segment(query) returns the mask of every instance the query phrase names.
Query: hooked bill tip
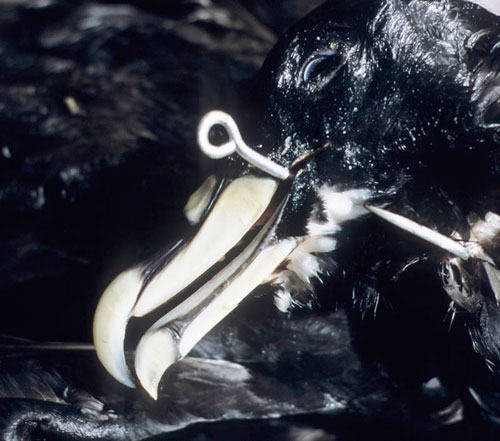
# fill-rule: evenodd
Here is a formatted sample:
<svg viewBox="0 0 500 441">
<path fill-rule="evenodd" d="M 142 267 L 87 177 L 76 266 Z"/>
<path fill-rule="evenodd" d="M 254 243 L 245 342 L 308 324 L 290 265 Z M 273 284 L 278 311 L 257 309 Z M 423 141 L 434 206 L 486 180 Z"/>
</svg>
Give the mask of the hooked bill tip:
<svg viewBox="0 0 500 441">
<path fill-rule="evenodd" d="M 151 397 L 156 401 L 158 397 L 158 388 L 161 379 L 166 370 L 180 358 L 178 350 L 178 343 L 169 330 L 165 329 L 158 329 L 144 335 L 137 347 L 135 361 L 135 369 L 137 377 L 142 386 Z"/>
<path fill-rule="evenodd" d="M 126 328 L 131 310 L 136 300 L 142 284 L 142 278 L 139 270 L 135 268 L 126 271 L 118 275 L 111 283 L 102 295 L 95 312 L 93 328 L 93 335 L 96 352 L 99 359 L 108 372 L 117 380 L 128 387 L 135 388 L 134 382 L 131 376 L 125 360 L 124 343 Z"/>
</svg>

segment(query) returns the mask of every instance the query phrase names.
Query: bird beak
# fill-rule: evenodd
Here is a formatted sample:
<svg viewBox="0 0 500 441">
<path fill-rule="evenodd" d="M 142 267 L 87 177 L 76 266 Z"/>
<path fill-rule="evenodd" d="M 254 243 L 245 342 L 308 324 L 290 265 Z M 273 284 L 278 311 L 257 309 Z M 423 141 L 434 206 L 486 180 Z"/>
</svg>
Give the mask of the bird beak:
<svg viewBox="0 0 500 441">
<path fill-rule="evenodd" d="M 159 382 L 167 368 L 187 354 L 199 340 L 238 305 L 256 287 L 270 278 L 276 269 L 296 247 L 296 241 L 292 239 L 277 241 L 272 235 L 287 198 L 290 183 L 273 178 L 246 175 L 226 184 L 211 176 L 190 199 L 184 210 L 190 223 L 201 225 L 189 241 L 179 241 L 176 246 L 160 259 L 128 270 L 117 276 L 103 293 L 96 310 L 93 329 L 95 347 L 100 360 L 109 373 L 124 385 L 135 387 L 136 382 L 126 361 L 124 346 L 128 322 L 133 317 L 144 317 L 161 307 L 176 304 L 163 317 L 156 321 L 142 337 L 137 345 L 134 362 L 136 378 L 152 398 L 157 399 Z"/>
</svg>

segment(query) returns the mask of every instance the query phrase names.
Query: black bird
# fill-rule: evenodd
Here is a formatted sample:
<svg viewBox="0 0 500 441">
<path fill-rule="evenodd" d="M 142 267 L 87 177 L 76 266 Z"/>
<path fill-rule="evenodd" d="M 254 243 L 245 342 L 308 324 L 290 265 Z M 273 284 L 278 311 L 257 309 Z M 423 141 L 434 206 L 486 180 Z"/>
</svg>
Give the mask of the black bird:
<svg viewBox="0 0 500 441">
<path fill-rule="evenodd" d="M 496 252 L 499 231 L 498 194 L 496 69 L 498 17 L 461 2 L 380 2 L 362 1 L 348 4 L 328 2 L 296 26 L 277 45 L 254 80 L 244 86 L 241 101 L 253 117 L 239 125 L 250 126 L 242 136 L 264 146 L 257 155 L 246 146 L 235 122 L 224 112 L 209 113 L 200 125 L 198 139 L 202 150 L 215 159 L 239 151 L 243 160 L 233 159 L 229 174 L 222 178 L 212 175 L 188 203 L 185 210 L 191 224 L 204 223 L 189 243 L 179 242 L 167 255 L 121 274 L 104 293 L 93 324 L 97 351 L 108 370 L 123 383 L 134 386 L 124 358 L 123 342 L 129 317 L 143 317 L 181 293 L 187 298 L 154 324 L 140 341 L 135 356 L 135 369 L 140 382 L 154 398 L 163 370 L 182 357 L 248 294 L 261 282 L 276 285 L 275 303 L 283 312 L 294 304 L 308 304 L 313 279 L 329 272 L 344 274 L 355 302 L 365 310 L 376 308 L 380 297 L 391 297 L 380 290 L 403 290 L 407 303 L 417 302 L 428 282 L 401 281 L 405 272 L 424 260 L 431 280 L 440 276 L 443 287 L 432 291 L 436 303 L 448 293 L 454 307 L 460 307 L 472 315 L 468 321 L 475 346 L 489 361 L 495 363 L 494 336 L 480 339 L 481 331 L 494 330 L 492 325 L 485 327 L 480 315 L 491 318 L 495 307 L 486 308 L 500 296 Z M 225 129 L 230 140 L 214 146 L 217 125 Z M 407 235 L 394 232 L 392 224 L 403 230 Z M 326 256 L 333 256 L 334 262 L 329 265 Z"/>
<path fill-rule="evenodd" d="M 498 363 L 497 300 L 499 293 L 498 244 L 499 224 L 498 181 L 499 168 L 497 79 L 500 23 L 498 17 L 475 5 L 456 1 L 329 1 L 291 29 L 269 55 L 258 75 L 238 88 L 238 99 L 226 105 L 225 113 L 208 113 L 199 129 L 199 143 L 214 156 L 235 146 L 244 152 L 245 160 L 234 156 L 212 164 L 216 170 L 188 202 L 185 211 L 191 224 L 203 226 L 169 251 L 118 276 L 103 295 L 93 325 L 98 356 L 111 374 L 130 387 L 138 382 L 154 397 L 168 398 L 177 379 L 183 380 L 183 359 L 196 343 L 259 285 L 272 285 L 276 306 L 285 313 L 296 305 L 310 306 L 307 324 L 325 314 L 325 310 L 353 298 L 349 313 L 355 347 L 370 360 L 380 361 L 394 382 L 416 388 L 424 383 L 424 395 L 435 387 L 456 402 L 451 419 L 460 417 L 461 405 L 472 399 L 493 420 L 499 412 L 494 385 Z M 149 329 L 138 337 L 137 349 L 128 362 L 123 340 L 135 340 L 127 330 L 129 319 L 139 329 Z M 228 353 L 203 341 L 194 354 L 224 358 Z M 473 349 L 485 360 L 492 373 L 485 384 L 476 378 L 483 365 L 474 358 Z M 315 280 L 331 276 L 328 289 L 319 289 Z M 453 317 L 450 323 L 442 323 L 448 307 Z M 304 378 L 312 374 L 305 364 L 300 371 Z M 243 139 L 255 148 L 259 156 L 246 149 Z M 346 365 L 329 359 L 328 368 Z M 459 324 L 465 324 L 470 333 L 470 341 Z M 281 325 L 284 339 L 290 325 Z M 314 410 L 326 411 L 325 402 Z M 167 378 L 159 382 L 168 367 Z"/>
</svg>

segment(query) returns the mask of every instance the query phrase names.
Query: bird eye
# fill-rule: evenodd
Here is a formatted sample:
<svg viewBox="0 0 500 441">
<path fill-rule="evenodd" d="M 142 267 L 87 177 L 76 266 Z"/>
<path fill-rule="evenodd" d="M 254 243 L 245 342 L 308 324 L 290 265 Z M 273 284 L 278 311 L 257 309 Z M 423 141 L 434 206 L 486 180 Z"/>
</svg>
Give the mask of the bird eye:
<svg viewBox="0 0 500 441">
<path fill-rule="evenodd" d="M 343 60 L 341 56 L 337 51 L 331 50 L 325 50 L 315 54 L 307 60 L 302 69 L 301 78 L 303 83 L 307 84 L 312 82 L 319 83 L 332 78 L 343 64 Z"/>
</svg>

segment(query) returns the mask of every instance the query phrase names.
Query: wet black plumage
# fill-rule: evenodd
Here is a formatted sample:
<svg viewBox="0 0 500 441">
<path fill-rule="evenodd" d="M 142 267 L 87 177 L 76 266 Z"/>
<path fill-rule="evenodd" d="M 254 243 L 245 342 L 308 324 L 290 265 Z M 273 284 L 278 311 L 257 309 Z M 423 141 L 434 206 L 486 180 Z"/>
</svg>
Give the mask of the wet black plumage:
<svg viewBox="0 0 500 441">
<path fill-rule="evenodd" d="M 498 61 L 498 18 L 460 2 L 392 2 L 382 5 L 371 2 L 357 2 L 357 13 L 353 13 L 354 5 L 330 4 L 311 17 L 311 22 L 301 27 L 276 49 L 277 58 L 269 58 L 258 79 L 267 118 L 259 125 L 267 137 L 260 141 L 266 145 L 283 145 L 286 137 L 293 133 L 290 143 L 300 150 L 328 146 L 304 174 L 304 182 L 328 183 L 339 188 L 371 188 L 379 203 L 448 235 L 457 232 L 468 241 L 472 225 L 489 212 L 498 213 L 498 125 L 496 92 Z M 372 351 L 407 381 L 409 372 L 422 380 L 434 372 L 453 378 L 485 375 L 455 360 L 456 354 L 469 351 L 462 327 L 467 327 L 475 351 L 494 364 L 498 353 L 498 339 L 495 327 L 497 312 L 494 278 L 498 278 L 498 235 L 485 247 L 492 260 L 492 279 L 488 278 L 479 258 L 457 274 L 461 285 L 472 279 L 476 292 L 461 291 L 462 299 L 474 296 L 477 303 L 474 308 L 465 308 L 457 301 L 452 301 L 450 316 L 456 319 L 450 333 L 442 324 L 451 299 L 444 295 L 440 273 L 448 263 L 446 255 L 391 228 L 385 228 L 370 222 L 340 232 L 339 249 L 333 253 L 341 274 L 345 274 L 344 286 L 363 316 L 377 316 L 373 321 L 361 319 L 361 329 L 366 328 L 377 337 L 368 339 Z M 297 34 L 303 43 L 299 48 L 289 43 Z M 418 352 L 421 366 L 410 367 Z M 394 357 L 394 351 L 402 351 L 406 356 Z M 309 205 L 298 203 L 299 211 Z M 298 155 L 291 147 L 289 155 Z M 396 313 L 387 311 L 387 303 Z M 303 211 L 296 217 L 304 219 Z"/>
<path fill-rule="evenodd" d="M 154 1 L 138 7 L 80 2 L 70 8 L 62 2 L 12 8 L 5 6 L 8 28 L 17 38 L 5 37 L 2 76 L 5 89 L 1 128 L 6 148 L 1 168 L 5 170 L 2 202 L 8 214 L 3 242 L 18 255 L 14 263 L 5 252 L 3 292 L 11 296 L 43 289 L 56 298 L 71 290 L 78 300 L 65 300 L 75 312 L 88 303 L 88 291 L 99 292 L 95 277 L 108 278 L 109 266 L 125 266 L 139 256 L 130 249 L 154 240 L 169 227 L 158 226 L 166 210 L 178 210 L 197 180 L 198 154 L 194 144 L 196 123 L 205 110 L 222 106 L 233 113 L 249 143 L 260 144 L 277 161 L 285 164 L 307 151 L 324 148 L 300 175 L 279 233 L 284 236 L 302 231 L 317 199 L 312 189 L 326 183 L 341 189 L 368 187 L 374 194 L 373 201 L 450 236 L 456 230 L 467 240 L 471 214 L 483 218 L 489 210 L 498 213 L 499 153 L 497 123 L 498 18 L 469 3 L 422 1 L 387 1 L 330 2 L 293 28 L 277 45 L 258 74 L 240 87 L 234 83 L 252 72 L 274 41 L 269 29 L 256 28 L 243 9 L 234 9 L 242 21 L 219 21 L 216 13 L 204 19 L 202 2 L 178 2 L 179 7 L 161 8 Z M 220 419 L 226 410 L 241 407 L 236 398 L 249 393 L 286 414 L 326 410 L 322 392 L 343 390 L 348 416 L 389 422 L 400 419 L 413 438 L 426 437 L 443 421 L 432 422 L 432 416 L 455 401 L 449 413 L 456 418 L 461 403 L 465 406 L 466 428 L 480 411 L 495 418 L 499 409 L 495 388 L 498 347 L 494 293 L 479 282 L 474 308 L 458 304 L 453 322 L 443 322 L 450 304 L 440 272 L 448 255 L 368 216 L 345 226 L 338 235 L 338 246 L 333 255 L 337 268 L 325 288 L 319 287 L 312 311 L 291 311 L 291 318 L 274 311 L 269 313 L 277 323 L 272 335 L 287 335 L 296 322 L 304 335 L 316 335 L 315 320 L 323 324 L 332 353 L 295 342 L 269 346 L 269 355 L 255 355 L 256 342 L 248 325 L 238 328 L 231 320 L 198 348 L 194 355 L 227 359 L 238 364 L 233 369 L 249 369 L 257 380 L 233 392 L 235 397 L 206 419 Z M 44 378 L 56 392 L 57 406 L 42 394 L 6 393 L 3 403 L 5 428 L 17 420 L 41 422 L 34 434 L 58 432 L 47 418 L 29 416 L 31 412 L 53 412 L 55 422 L 81 417 L 92 425 L 104 414 L 111 425 L 102 424 L 100 437 L 126 439 L 172 430 L 167 397 L 158 408 L 142 397 L 124 409 L 123 390 L 97 369 L 86 352 L 78 369 L 64 356 L 30 350 L 5 362 L 4 379 Z M 46 318 L 33 313 L 31 335 L 57 339 L 61 336 L 86 338 L 79 321 L 69 330 L 45 326 Z M 460 278 L 486 276 L 477 261 L 471 270 L 459 268 Z M 324 311 L 346 304 L 349 320 L 338 319 Z M 264 416 L 271 411 L 256 405 L 235 416 Z M 82 413 L 87 393 L 105 406 Z M 22 332 L 23 326 L 5 316 L 5 332 Z M 333 351 L 336 332 L 349 337 L 340 352 Z M 335 419 L 326 425 L 325 439 L 342 423 Z M 123 436 L 124 415 L 132 415 L 132 429 Z M 496 241 L 486 251 L 498 264 L 498 246 Z M 312 381 L 311 394 L 305 404 L 299 394 Z M 189 360 L 177 368 L 187 376 L 194 369 Z M 254 301 L 258 310 L 272 307 L 264 297 Z M 247 166 L 231 161 L 231 174 Z M 20 425 L 27 437 L 35 425 Z M 75 288 L 74 280 L 93 280 Z M 164 187 L 181 189 L 165 196 Z M 391 436 L 379 429 L 372 437 Z M 202 172 L 214 165 L 203 161 Z M 189 172 L 187 188 L 180 184 Z M 225 337 L 233 327 L 237 337 Z M 17 23 L 34 23 L 25 29 Z M 293 369 L 288 379 L 281 373 Z M 489 375 L 485 357 L 493 370 Z M 217 377 L 217 369 L 206 374 Z"/>
<path fill-rule="evenodd" d="M 378 336 L 368 344 L 406 379 L 409 372 L 422 380 L 434 372 L 451 371 L 451 378 L 473 375 L 456 364 L 453 354 L 474 350 L 492 366 L 498 358 L 498 340 L 496 329 L 498 286 L 498 218 L 488 213 L 498 213 L 498 103 L 496 98 L 498 59 L 498 18 L 471 5 L 460 2 L 359 2 L 354 4 L 328 3 L 299 25 L 278 44 L 255 80 L 256 86 L 244 89 L 263 91 L 246 136 L 258 133 L 253 142 L 274 147 L 269 153 L 285 164 L 306 151 L 323 149 L 298 179 L 287 222 L 283 222 L 281 235 L 302 234 L 311 209 L 318 200 L 310 191 L 311 186 L 329 185 L 338 190 L 367 188 L 374 194 L 371 200 L 445 234 L 467 242 L 482 242 L 484 254 L 466 263 L 454 263 L 447 253 L 372 219 L 347 226 L 338 235 L 338 247 L 333 254 L 337 267 L 334 289 L 352 297 L 354 306 L 364 316 L 376 317 L 368 330 Z M 473 236 L 473 230 L 485 217 L 491 219 L 492 233 L 488 240 Z M 419 367 L 410 368 L 416 354 L 425 362 Z M 276 146 L 289 145 L 284 156 L 276 152 Z M 398 360 L 393 351 L 401 351 L 406 355 Z M 361 330 L 372 321 L 361 319 Z M 442 323 L 447 316 L 450 330 Z"/>
<path fill-rule="evenodd" d="M 343 10 L 338 4 L 328 5 L 311 19 L 317 26 L 306 25 L 307 31 L 297 31 L 306 43 L 298 49 L 290 44 L 277 62 L 273 58 L 263 70 L 264 84 L 272 84 L 265 91 L 262 101 L 267 103 L 269 122 L 262 125 L 264 131 L 270 126 L 271 144 L 281 145 L 291 132 L 297 146 L 328 146 L 311 166 L 305 179 L 347 188 L 367 187 L 373 190 L 379 203 L 448 235 L 457 232 L 463 240 L 480 240 L 470 236 L 474 224 L 491 212 L 498 213 L 498 103 L 496 97 L 498 61 L 498 19 L 462 2 L 390 2 L 379 9 L 379 4 L 357 2 L 358 14 L 352 14 L 352 3 Z M 449 299 L 444 296 L 438 274 L 450 264 L 445 255 L 420 243 L 408 244 L 408 238 L 394 230 L 380 231 L 379 226 L 365 224 L 346 231 L 335 257 L 341 271 L 348 275 L 347 287 L 362 314 L 374 314 L 382 309 L 378 302 L 390 303 L 399 318 L 384 317 L 383 310 L 374 322 L 375 333 L 380 332 L 376 350 L 406 379 L 408 371 L 424 377 L 434 370 L 451 369 L 452 377 L 485 375 L 456 368 L 449 353 L 442 357 L 443 348 L 451 348 L 455 354 L 463 350 L 464 341 L 443 328 L 442 322 Z M 456 268 L 461 301 L 452 297 L 451 307 L 460 315 L 458 327 L 465 323 L 475 351 L 497 370 L 498 336 L 496 329 L 498 288 L 498 233 L 497 229 L 484 248 L 489 254 Z M 410 369 L 411 359 L 420 351 L 424 363 L 416 369 Z M 404 362 L 393 357 L 393 350 L 405 352 Z M 470 298 L 476 299 L 474 307 L 463 307 Z M 308 64 L 316 63 L 311 73 L 305 74 Z M 491 274 L 487 275 L 483 263 L 487 259 Z M 357 249 L 355 235 L 362 238 Z"/>
</svg>

